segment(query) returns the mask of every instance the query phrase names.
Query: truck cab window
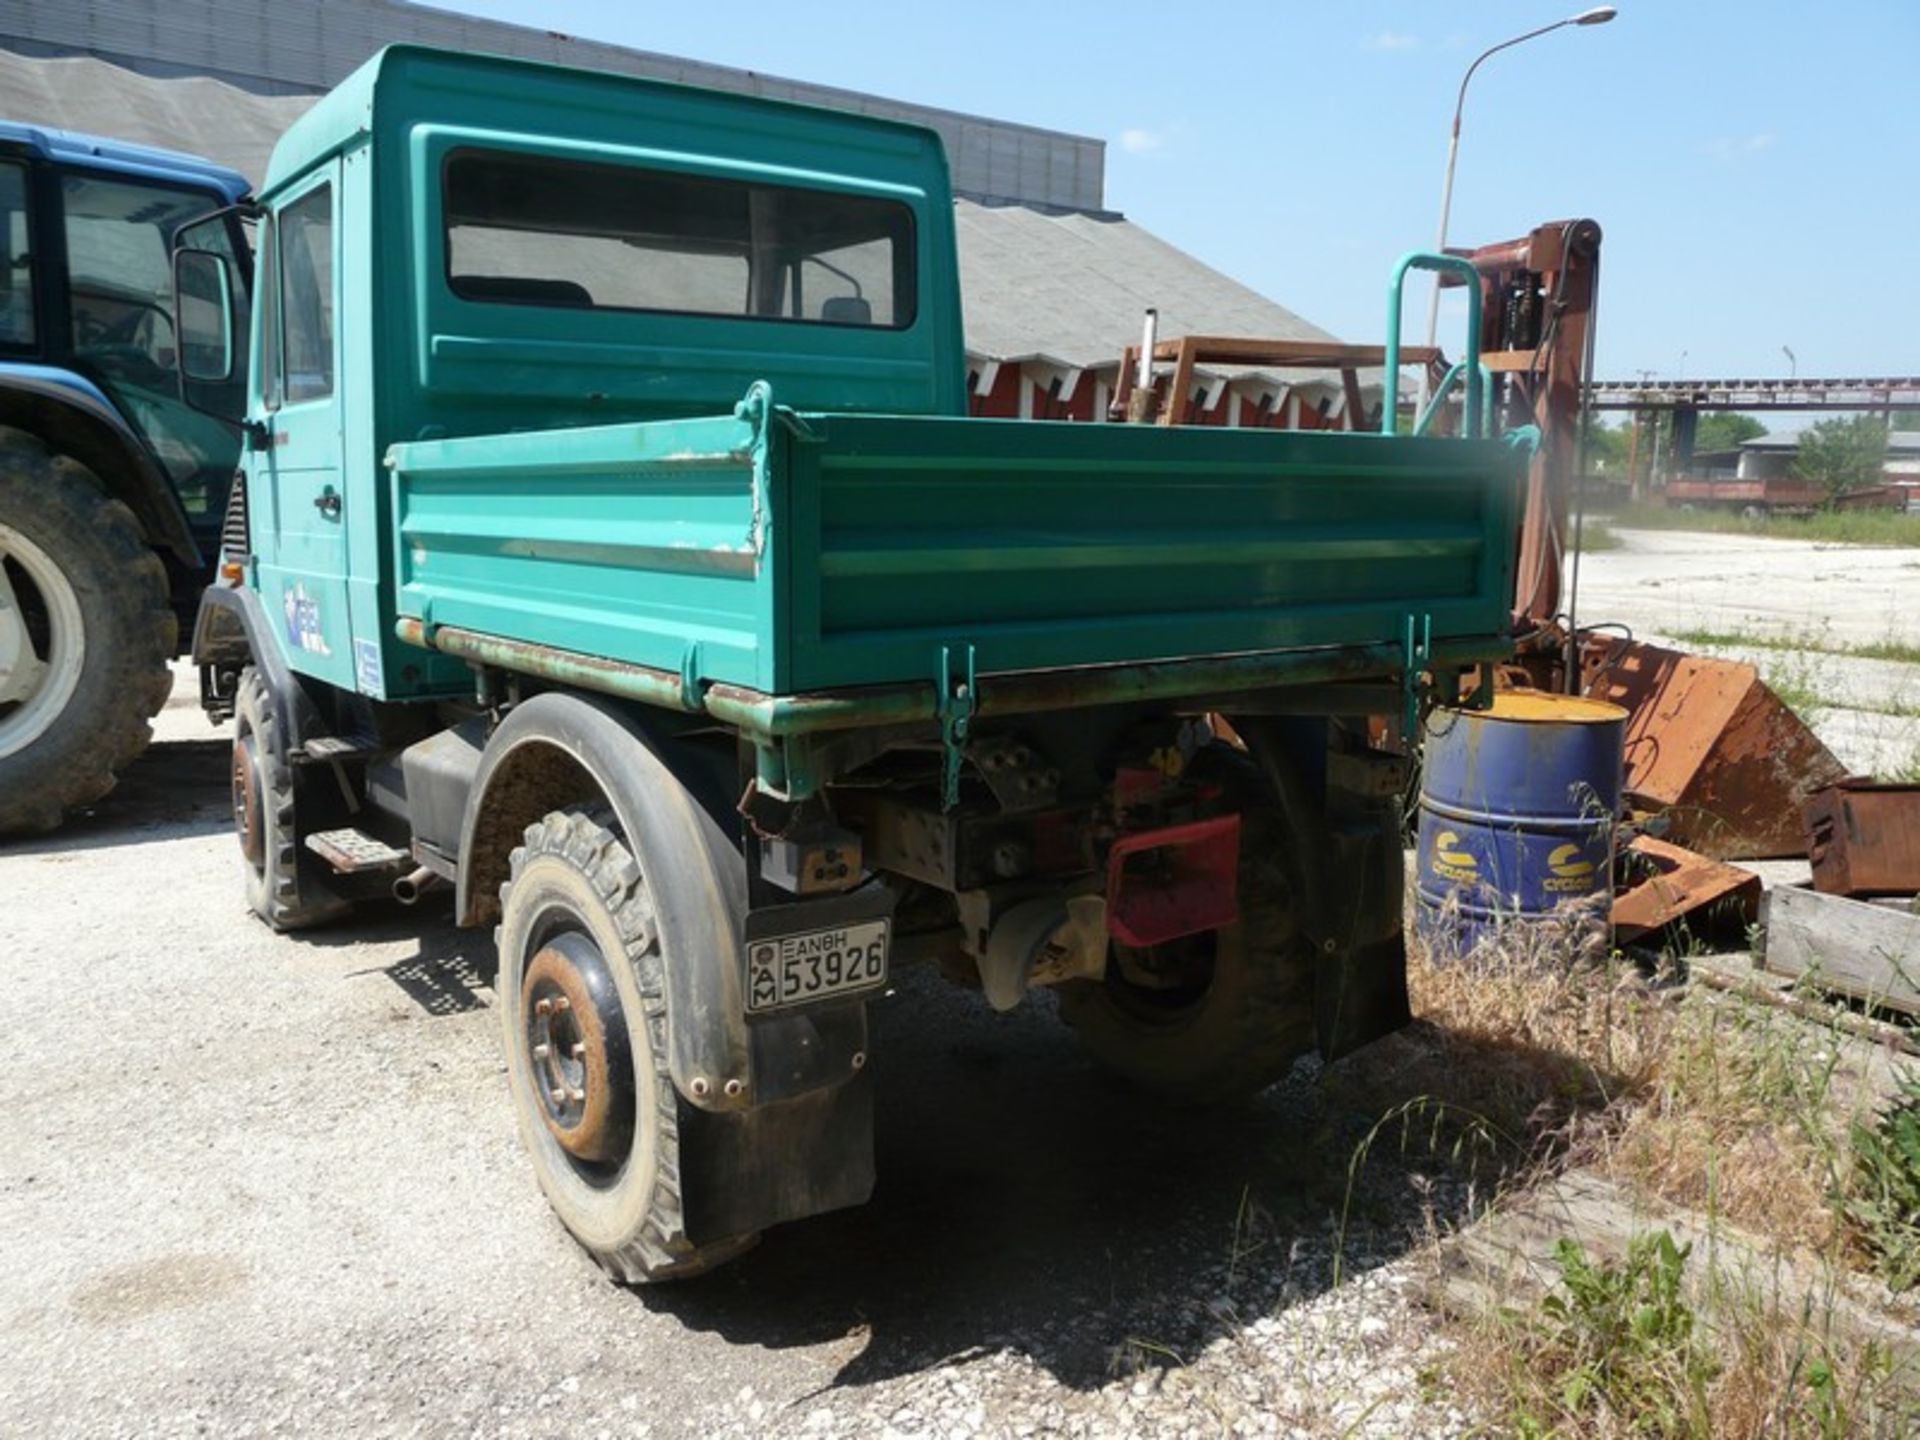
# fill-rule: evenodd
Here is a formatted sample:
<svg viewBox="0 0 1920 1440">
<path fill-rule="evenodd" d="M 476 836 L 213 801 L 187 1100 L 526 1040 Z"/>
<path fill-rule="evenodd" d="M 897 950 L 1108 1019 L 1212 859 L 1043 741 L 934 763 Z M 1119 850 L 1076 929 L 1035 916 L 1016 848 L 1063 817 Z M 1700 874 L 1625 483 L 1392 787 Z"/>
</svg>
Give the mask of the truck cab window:
<svg viewBox="0 0 1920 1440">
<path fill-rule="evenodd" d="M 23 346 L 34 344 L 35 336 L 29 221 L 27 206 L 27 179 L 24 165 L 0 164 L 0 345 Z"/>
<path fill-rule="evenodd" d="M 279 367 L 279 398 L 289 405 L 332 395 L 334 375 L 333 316 L 333 228 L 331 186 L 323 184 L 280 210 L 275 231 L 275 249 L 278 259 Z"/>
<path fill-rule="evenodd" d="M 870 328 L 905 328 L 915 314 L 913 215 L 905 204 L 869 197 L 539 156 L 463 150 L 448 157 L 443 179 L 447 283 L 461 299 L 494 303 L 762 318 Z"/>
</svg>

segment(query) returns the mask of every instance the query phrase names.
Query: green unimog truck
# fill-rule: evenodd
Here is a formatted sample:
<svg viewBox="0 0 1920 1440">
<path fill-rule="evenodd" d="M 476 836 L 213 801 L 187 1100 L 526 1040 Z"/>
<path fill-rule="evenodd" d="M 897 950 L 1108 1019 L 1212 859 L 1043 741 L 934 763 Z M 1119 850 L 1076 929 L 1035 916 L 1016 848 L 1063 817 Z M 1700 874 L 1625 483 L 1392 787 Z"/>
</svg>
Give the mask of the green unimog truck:
<svg viewBox="0 0 1920 1440">
<path fill-rule="evenodd" d="M 228 580 L 206 594 L 194 643 L 210 710 L 234 718 L 233 801 L 250 903 L 271 926 L 293 930 L 375 898 L 447 889 L 460 925 L 492 927 L 511 1098 L 540 1182 L 569 1230 L 613 1273 L 636 1282 L 694 1273 L 736 1254 L 767 1226 L 865 1200 L 873 1183 L 869 1003 L 899 966 L 928 962 L 1003 1009 L 1044 986 L 1097 1060 L 1135 1083 L 1202 1099 L 1258 1089 L 1309 1049 L 1342 1053 L 1405 1022 L 1399 756 L 1370 746 L 1368 721 L 1505 654 L 1522 453 L 1490 440 L 1381 434 L 1289 433 L 969 419 L 948 172 L 935 135 L 903 124 L 609 75 L 402 47 L 381 53 L 283 136 L 263 189 L 247 447 L 229 525 Z M 244 339 L 222 328 L 184 349 L 213 371 Z M 224 257 L 184 253 L 196 290 L 217 293 Z"/>
</svg>

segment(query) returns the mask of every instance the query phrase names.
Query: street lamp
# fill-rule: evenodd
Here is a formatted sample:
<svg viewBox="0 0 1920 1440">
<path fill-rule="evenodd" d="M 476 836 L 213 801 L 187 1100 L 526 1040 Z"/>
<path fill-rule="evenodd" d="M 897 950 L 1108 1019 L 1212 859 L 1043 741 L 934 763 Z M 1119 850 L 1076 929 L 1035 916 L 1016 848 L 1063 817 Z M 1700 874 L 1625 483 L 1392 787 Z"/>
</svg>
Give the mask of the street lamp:
<svg viewBox="0 0 1920 1440">
<path fill-rule="evenodd" d="M 1445 253 L 1455 170 L 1460 138 L 1462 114 L 1467 86 L 1478 67 L 1491 56 L 1501 51 L 1566 27 L 1600 25 L 1613 20 L 1618 12 L 1614 6 L 1602 5 L 1519 35 L 1491 47 L 1472 60 L 1461 81 L 1453 117 L 1436 248 L 1437 253 Z M 1429 307 L 1426 343 L 1429 348 L 1436 344 L 1439 306 L 1440 277 L 1436 274 Z M 1427 371 L 1422 367 L 1419 388 L 1419 409 L 1424 411 L 1427 398 Z"/>
<path fill-rule="evenodd" d="M 1783 344 L 1781 348 L 1782 353 L 1790 360 L 1790 379 L 1797 380 L 1797 358 L 1790 347 Z"/>
</svg>

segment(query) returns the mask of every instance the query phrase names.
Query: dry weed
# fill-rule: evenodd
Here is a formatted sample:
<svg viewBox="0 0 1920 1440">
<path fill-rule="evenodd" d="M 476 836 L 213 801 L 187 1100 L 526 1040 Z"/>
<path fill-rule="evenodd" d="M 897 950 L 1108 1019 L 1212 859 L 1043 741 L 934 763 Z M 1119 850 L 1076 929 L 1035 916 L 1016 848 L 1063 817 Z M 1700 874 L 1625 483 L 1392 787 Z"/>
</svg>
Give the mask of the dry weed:
<svg viewBox="0 0 1920 1440">
<path fill-rule="evenodd" d="M 1839 1108 L 1835 1074 L 1841 1046 L 1803 1022 L 1735 1000 L 1695 995 L 1679 1009 L 1649 1083 L 1600 1146 L 1594 1159 L 1611 1177 L 1719 1217 L 1783 1245 L 1825 1251 L 1840 1238 L 1836 1203 L 1845 1180 L 1841 1170 L 1850 1113 Z"/>
<path fill-rule="evenodd" d="M 1874 1111 L 1858 1045 L 1832 1029 L 1724 994 L 1686 990 L 1615 955 L 1574 954 L 1561 938 L 1539 928 L 1512 943 L 1445 964 L 1416 952 L 1408 973 L 1418 1026 L 1389 1068 L 1392 1088 L 1486 1117 L 1512 1139 L 1519 1154 L 1504 1174 L 1510 1187 L 1567 1164 L 1585 1165 L 1624 1188 L 1700 1212 L 1712 1233 L 1744 1234 L 1781 1264 L 1843 1287 L 1863 1262 L 1843 1215 L 1855 1176 L 1848 1127 Z M 1800 1288 L 1731 1283 L 1714 1256 L 1680 1257 L 1699 1272 L 1686 1292 L 1699 1298 L 1701 1362 L 1684 1366 L 1672 1344 L 1610 1359 L 1599 1392 L 1570 1357 L 1566 1273 L 1555 1288 L 1557 1312 L 1529 1289 L 1454 1323 L 1455 1375 L 1483 1412 L 1520 1434 L 1773 1436 L 1911 1433 L 1913 1379 L 1880 1342 L 1835 1319 L 1835 1307 Z M 1602 1268 L 1605 1284 L 1634 1283 Z"/>
</svg>

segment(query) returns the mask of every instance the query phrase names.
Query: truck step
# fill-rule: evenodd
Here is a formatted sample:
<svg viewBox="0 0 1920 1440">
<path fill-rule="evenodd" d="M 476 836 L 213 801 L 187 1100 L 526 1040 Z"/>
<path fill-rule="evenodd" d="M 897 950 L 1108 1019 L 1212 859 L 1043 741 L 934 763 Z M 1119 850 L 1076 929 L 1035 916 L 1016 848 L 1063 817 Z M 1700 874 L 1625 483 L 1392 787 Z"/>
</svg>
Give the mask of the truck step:
<svg viewBox="0 0 1920 1440">
<path fill-rule="evenodd" d="M 412 863 L 410 855 L 352 827 L 312 833 L 306 837 L 306 846 L 339 872 L 350 874 L 383 869 L 397 869 Z"/>
<path fill-rule="evenodd" d="M 383 753 L 379 747 L 364 744 L 349 738 L 337 736 L 318 736 L 309 739 L 292 753 L 294 763 L 307 763 L 370 758 Z"/>
</svg>

